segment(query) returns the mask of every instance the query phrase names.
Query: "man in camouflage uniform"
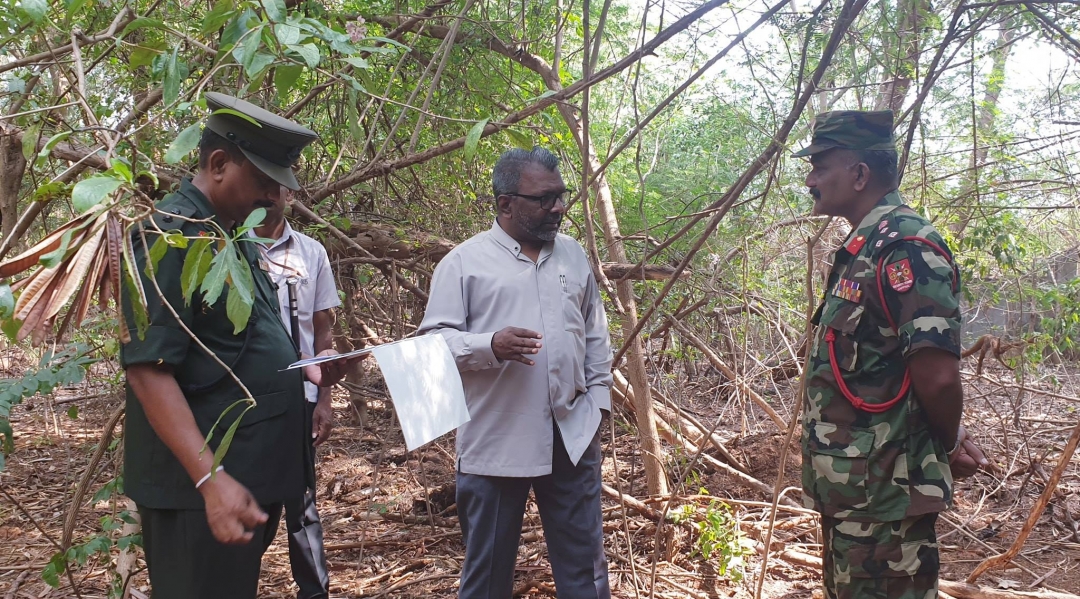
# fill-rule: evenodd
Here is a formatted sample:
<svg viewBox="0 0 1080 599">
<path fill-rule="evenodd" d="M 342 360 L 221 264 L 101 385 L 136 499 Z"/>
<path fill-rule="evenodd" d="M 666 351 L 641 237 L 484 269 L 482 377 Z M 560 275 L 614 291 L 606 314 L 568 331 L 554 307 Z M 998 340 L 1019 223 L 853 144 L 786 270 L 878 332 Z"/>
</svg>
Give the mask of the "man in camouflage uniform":
<svg viewBox="0 0 1080 599">
<path fill-rule="evenodd" d="M 897 155 L 892 134 L 893 112 L 832 111 L 817 116 L 811 144 L 795 156 L 809 156 L 812 169 L 805 180 L 815 201 L 814 213 L 847 218 L 854 230 L 835 254 L 823 301 L 814 318 L 817 332 L 812 349 L 802 443 L 804 494 L 807 506 L 821 513 L 825 597 L 829 599 L 936 599 L 939 561 L 935 532 L 937 513 L 950 507 L 952 478 L 972 475 L 986 460 L 960 427 L 963 400 L 959 370 L 960 346 L 959 275 L 945 241 L 928 221 L 903 203 L 898 192 Z"/>
</svg>

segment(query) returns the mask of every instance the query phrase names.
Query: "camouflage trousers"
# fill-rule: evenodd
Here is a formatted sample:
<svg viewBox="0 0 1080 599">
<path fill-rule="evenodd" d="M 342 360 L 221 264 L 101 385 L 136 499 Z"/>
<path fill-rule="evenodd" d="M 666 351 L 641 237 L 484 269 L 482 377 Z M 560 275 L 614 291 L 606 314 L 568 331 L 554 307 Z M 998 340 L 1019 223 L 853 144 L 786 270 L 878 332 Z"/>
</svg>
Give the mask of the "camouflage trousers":
<svg viewBox="0 0 1080 599">
<path fill-rule="evenodd" d="M 822 516 L 824 593 L 826 599 L 937 599 L 939 559 L 935 528 L 937 512 L 893 522 L 857 522 Z"/>
</svg>

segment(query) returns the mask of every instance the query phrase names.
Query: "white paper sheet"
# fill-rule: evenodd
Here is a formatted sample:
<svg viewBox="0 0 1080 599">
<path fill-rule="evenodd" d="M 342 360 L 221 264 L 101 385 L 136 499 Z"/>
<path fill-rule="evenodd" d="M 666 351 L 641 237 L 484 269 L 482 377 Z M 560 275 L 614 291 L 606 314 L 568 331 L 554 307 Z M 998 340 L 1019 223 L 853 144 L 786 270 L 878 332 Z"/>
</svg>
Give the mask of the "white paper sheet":
<svg viewBox="0 0 1080 599">
<path fill-rule="evenodd" d="M 411 451 L 445 434 L 470 420 L 460 376 L 454 359 L 442 335 L 435 334 L 411 338 L 370 348 L 383 374 L 399 421 L 403 430 L 407 449 Z"/>
</svg>

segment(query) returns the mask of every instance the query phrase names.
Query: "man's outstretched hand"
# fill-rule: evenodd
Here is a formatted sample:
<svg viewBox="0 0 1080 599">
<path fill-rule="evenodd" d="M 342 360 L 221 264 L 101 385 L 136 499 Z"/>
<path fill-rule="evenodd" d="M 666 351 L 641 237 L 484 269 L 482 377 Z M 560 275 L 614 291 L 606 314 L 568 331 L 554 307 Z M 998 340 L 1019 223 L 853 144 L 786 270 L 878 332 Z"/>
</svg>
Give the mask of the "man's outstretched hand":
<svg viewBox="0 0 1080 599">
<path fill-rule="evenodd" d="M 542 345 L 538 340 L 543 337 L 540 333 L 527 329 L 515 327 L 507 327 L 495 333 L 492 339 L 491 346 L 494 355 L 501 361 L 516 361 L 531 366 L 536 363 L 526 356 L 538 353 Z"/>
</svg>

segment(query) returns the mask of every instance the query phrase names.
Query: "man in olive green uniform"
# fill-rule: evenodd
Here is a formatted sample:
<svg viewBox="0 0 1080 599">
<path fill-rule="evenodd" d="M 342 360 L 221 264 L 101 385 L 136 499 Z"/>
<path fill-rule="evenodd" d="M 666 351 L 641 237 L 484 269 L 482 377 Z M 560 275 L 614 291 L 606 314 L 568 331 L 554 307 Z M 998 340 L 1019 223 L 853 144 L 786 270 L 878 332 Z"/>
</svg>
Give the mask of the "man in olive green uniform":
<svg viewBox="0 0 1080 599">
<path fill-rule="evenodd" d="M 147 295 L 149 326 L 140 337 L 129 292 L 121 300 L 132 340 L 121 348 L 121 362 L 127 373 L 127 410 L 125 436 L 125 490 L 140 508 L 145 550 L 154 599 L 255 598 L 262 555 L 274 536 L 284 500 L 301 496 L 312 477 L 307 456 L 304 390 L 300 370 L 280 371 L 299 357 L 280 318 L 276 289 L 260 267 L 258 249 L 246 241 L 236 244 L 253 275 L 253 306 L 247 326 L 236 335 L 226 313 L 233 289 L 228 285 L 213 305 L 206 305 L 197 291 L 189 304 L 184 301 L 180 276 L 187 249 L 169 248 L 153 270 L 156 283 L 146 275 L 146 243 L 152 246 L 158 235 L 148 221 L 144 235 L 134 234 L 136 263 Z M 213 111 L 200 142 L 199 173 L 160 203 L 153 218 L 160 231 L 179 230 L 189 238 L 217 231 L 203 220 L 210 219 L 229 232 L 256 208 L 275 202 L 282 185 L 294 190 L 299 187 L 291 168 L 316 133 L 244 101 L 220 94 L 206 93 L 207 105 Z M 192 339 L 192 334 L 242 381 L 258 404 L 242 417 L 220 470 L 212 474 L 213 452 L 242 409 L 234 408 L 214 426 L 225 409 L 247 395 L 219 363 Z M 305 373 L 317 384 L 332 385 L 341 374 L 333 367 Z M 213 437 L 206 451 L 201 448 L 213 428 Z"/>
<path fill-rule="evenodd" d="M 795 156 L 809 156 L 812 169 L 806 178 L 818 214 L 843 217 L 853 225 L 851 234 L 835 254 L 823 301 L 815 316 L 816 331 L 809 368 L 802 446 L 804 495 L 807 506 L 822 514 L 824 585 L 827 599 L 936 599 L 939 561 L 935 532 L 936 515 L 950 506 L 953 478 L 971 475 L 987 460 L 960 427 L 963 400 L 960 376 L 960 278 L 946 243 L 928 221 L 904 204 L 899 194 L 892 111 L 833 111 L 817 116 L 811 144 Z"/>
</svg>

